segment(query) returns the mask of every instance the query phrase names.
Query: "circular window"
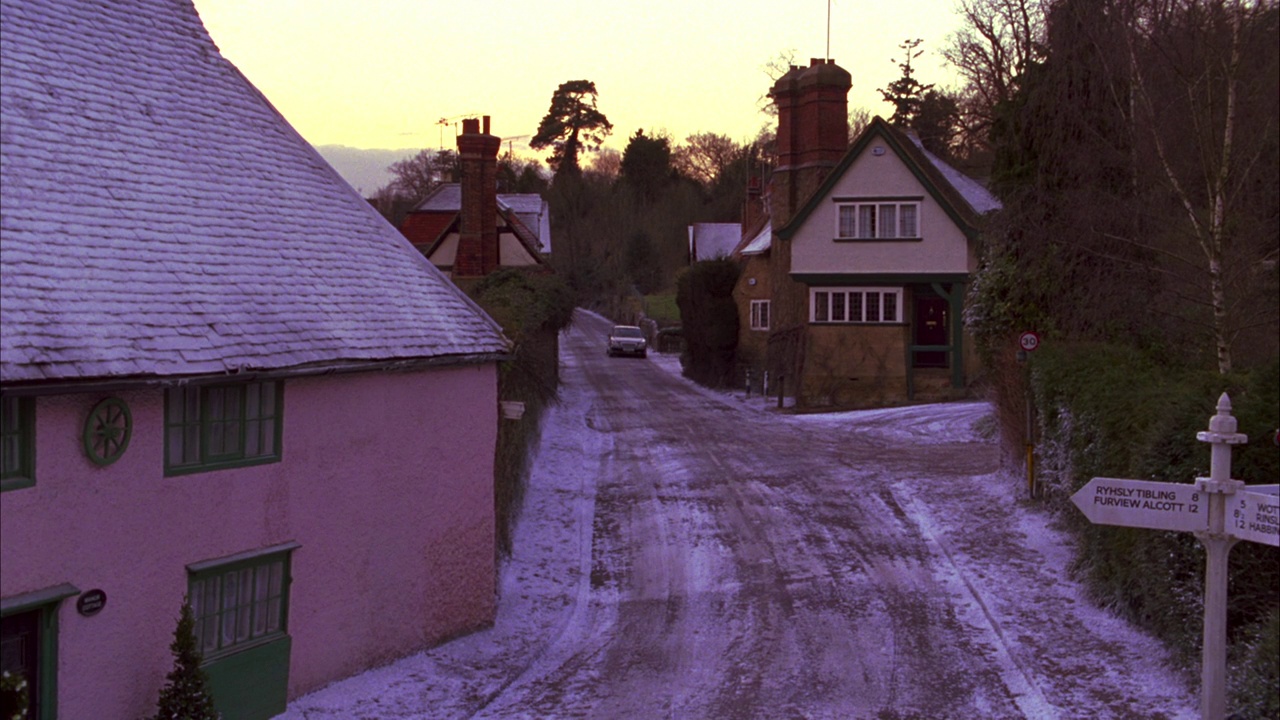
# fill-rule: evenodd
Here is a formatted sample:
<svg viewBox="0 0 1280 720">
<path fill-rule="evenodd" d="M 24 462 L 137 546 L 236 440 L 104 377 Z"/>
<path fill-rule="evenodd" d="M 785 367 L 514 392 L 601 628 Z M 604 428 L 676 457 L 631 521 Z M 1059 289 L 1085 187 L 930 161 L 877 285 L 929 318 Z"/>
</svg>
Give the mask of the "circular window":
<svg viewBox="0 0 1280 720">
<path fill-rule="evenodd" d="M 126 451 L 131 435 L 131 415 L 126 403 L 118 398 L 108 398 L 97 404 L 89 414 L 84 430 L 83 438 L 85 451 L 91 461 L 100 466 L 106 466 L 116 461 Z"/>
</svg>

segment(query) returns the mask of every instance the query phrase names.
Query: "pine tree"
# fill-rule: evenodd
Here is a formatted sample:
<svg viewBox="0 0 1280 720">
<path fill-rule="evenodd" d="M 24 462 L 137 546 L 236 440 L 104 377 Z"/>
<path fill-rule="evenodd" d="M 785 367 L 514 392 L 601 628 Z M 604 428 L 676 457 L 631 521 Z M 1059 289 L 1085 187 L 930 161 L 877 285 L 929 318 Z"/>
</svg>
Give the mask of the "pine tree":
<svg viewBox="0 0 1280 720">
<path fill-rule="evenodd" d="M 174 669 L 167 675 L 167 683 L 160 693 L 157 713 L 153 720 L 220 720 L 220 716 L 215 710 L 210 692 L 208 676 L 201 667 L 202 658 L 194 632 L 195 620 L 189 601 L 185 597 L 171 649 L 175 657 Z"/>
</svg>

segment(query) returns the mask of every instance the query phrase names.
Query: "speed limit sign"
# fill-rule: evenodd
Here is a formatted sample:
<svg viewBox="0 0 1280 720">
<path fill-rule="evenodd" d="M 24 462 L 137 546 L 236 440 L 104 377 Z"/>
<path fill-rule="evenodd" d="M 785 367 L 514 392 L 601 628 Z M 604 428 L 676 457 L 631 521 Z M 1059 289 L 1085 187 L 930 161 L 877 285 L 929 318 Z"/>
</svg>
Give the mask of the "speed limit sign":
<svg viewBox="0 0 1280 720">
<path fill-rule="evenodd" d="M 1030 352 L 1038 348 L 1040 341 L 1039 335 L 1033 331 L 1022 332 L 1019 338 L 1019 345 L 1022 350 Z"/>
</svg>

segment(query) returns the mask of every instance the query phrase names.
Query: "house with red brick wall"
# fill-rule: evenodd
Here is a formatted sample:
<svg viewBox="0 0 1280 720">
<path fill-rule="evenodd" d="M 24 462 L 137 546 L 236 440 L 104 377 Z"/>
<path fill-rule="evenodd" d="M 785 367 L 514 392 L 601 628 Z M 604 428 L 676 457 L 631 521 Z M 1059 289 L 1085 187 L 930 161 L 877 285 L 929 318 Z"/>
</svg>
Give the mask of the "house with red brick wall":
<svg viewBox="0 0 1280 720">
<path fill-rule="evenodd" d="M 999 209 L 999 203 L 987 190 L 924 149 L 916 137 L 876 117 L 850 146 L 847 142 L 847 92 L 852 83 L 849 74 L 830 60 L 814 60 L 808 68 L 794 67 L 774 84 L 771 94 L 778 108 L 778 156 L 769 187 L 768 216 L 759 232 L 746 234 L 735 254 L 743 263 L 743 272 L 735 290 L 741 322 L 739 347 L 744 361 L 757 373 L 769 372 L 772 383 L 802 406 L 873 405 L 964 396 L 979 365 L 962 323 L 965 288 L 977 265 L 975 243 L 986 213 Z"/>
<path fill-rule="evenodd" d="M 405 216 L 400 228 L 405 237 L 436 266 L 456 280 L 465 281 L 485 276 L 501 267 L 548 268 L 544 255 L 550 251 L 549 210 L 545 201 L 536 194 L 497 194 L 497 155 L 502 140 L 490 133 L 490 117 L 464 119 L 462 132 L 457 138 L 461 182 L 439 184 Z"/>
<path fill-rule="evenodd" d="M 347 185 L 215 47 L 190 0 L 87 3 L 71 0 L 0 0 L 4 58 L 0 105 L 4 128 L 0 168 L 0 623 L 3 669 L 27 679 L 33 718 L 134 718 L 151 714 L 173 660 L 169 648 L 184 597 L 195 611 L 197 641 L 223 718 L 268 718 L 282 711 L 288 699 L 350 674 L 491 623 L 495 612 L 494 455 L 498 421 L 497 365 L 511 350 L 499 327 Z"/>
</svg>

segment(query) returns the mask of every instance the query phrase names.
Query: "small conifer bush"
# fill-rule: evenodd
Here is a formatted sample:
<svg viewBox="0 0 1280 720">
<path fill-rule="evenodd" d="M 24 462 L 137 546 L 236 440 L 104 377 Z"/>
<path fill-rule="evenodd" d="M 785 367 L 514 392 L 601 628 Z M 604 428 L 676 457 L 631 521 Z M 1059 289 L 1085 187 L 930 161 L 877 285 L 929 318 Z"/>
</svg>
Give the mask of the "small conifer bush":
<svg viewBox="0 0 1280 720">
<path fill-rule="evenodd" d="M 158 703 L 158 711 L 153 720 L 220 720 L 220 715 L 215 711 L 209 685 L 208 676 L 201 667 L 202 658 L 194 632 L 195 619 L 189 602 L 185 597 L 171 647 L 175 659 L 174 667 L 167 677 L 167 684 L 161 690 Z"/>
</svg>

